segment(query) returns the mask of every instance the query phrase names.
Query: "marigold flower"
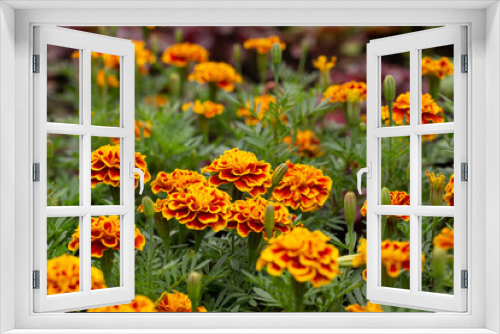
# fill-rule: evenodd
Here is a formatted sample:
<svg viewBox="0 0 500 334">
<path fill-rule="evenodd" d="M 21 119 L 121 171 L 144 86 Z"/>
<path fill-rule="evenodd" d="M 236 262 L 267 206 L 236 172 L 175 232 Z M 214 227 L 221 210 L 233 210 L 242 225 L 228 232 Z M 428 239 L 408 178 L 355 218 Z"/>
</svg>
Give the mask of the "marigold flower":
<svg viewBox="0 0 500 334">
<path fill-rule="evenodd" d="M 426 174 L 428 179 L 430 183 L 430 201 L 431 205 L 434 205 L 441 206 L 443 201 L 443 193 L 445 185 L 445 176 L 441 173 L 431 173 L 427 170 L 426 169 Z"/>
<path fill-rule="evenodd" d="M 115 75 L 111 74 L 106 76 L 106 74 L 104 70 L 99 70 L 97 74 L 97 80 L 98 86 L 102 87 L 106 85 L 113 88 L 119 87 L 120 84 L 118 79 L 117 79 Z"/>
<path fill-rule="evenodd" d="M 153 204 L 153 208 L 156 213 L 158 213 L 162 212 L 166 202 L 166 199 L 162 199 L 158 198 Z M 144 206 L 141 204 L 137 209 L 136 211 L 139 212 L 144 213 Z"/>
<path fill-rule="evenodd" d="M 150 138 L 151 136 L 151 127 L 152 129 L 151 121 L 146 121 L 138 120 L 140 121 L 135 120 L 135 132 L 136 140 L 141 140 L 142 137 L 145 138 Z M 142 131 L 142 135 L 141 134 Z"/>
<path fill-rule="evenodd" d="M 256 155 L 250 152 L 242 151 L 237 148 L 231 150 L 225 151 L 223 155 L 216 159 L 208 166 L 202 169 L 202 173 L 208 172 L 213 175 L 209 179 L 209 183 L 216 187 L 223 184 L 233 183 L 240 192 L 247 192 L 254 196 L 265 194 L 272 184 L 271 177 L 271 165 L 263 161 L 258 161 Z"/>
<path fill-rule="evenodd" d="M 165 106 L 168 102 L 168 97 L 164 95 L 159 94 L 151 97 L 147 96 L 144 101 L 145 101 L 146 104 L 149 105 L 153 104 L 159 107 L 161 107 Z"/>
<path fill-rule="evenodd" d="M 296 135 L 296 140 L 294 145 L 297 149 L 298 154 L 304 157 L 310 157 L 321 156 L 325 153 L 321 151 L 320 142 L 317 137 L 315 133 L 309 130 L 302 131 L 298 129 Z M 283 139 L 283 142 L 289 146 L 291 146 L 292 142 L 292 136 L 288 136 Z"/>
<path fill-rule="evenodd" d="M 364 238 L 360 238 L 358 242 L 357 253 L 354 257 L 352 261 L 352 263 L 353 267 L 357 268 L 366 265 L 367 261 L 367 240 Z"/>
<path fill-rule="evenodd" d="M 145 43 L 144 41 L 136 40 L 132 40 L 132 44 L 133 42 L 135 46 L 135 59 L 140 73 L 143 74 L 147 74 L 149 71 L 147 64 L 152 64 L 156 62 L 156 58 L 152 51 L 145 48 Z"/>
<path fill-rule="evenodd" d="M 202 183 L 195 183 L 188 187 L 184 191 L 171 193 L 168 197 L 163 208 L 162 215 L 168 220 L 175 218 L 182 224 L 186 224 L 189 229 L 198 230 L 203 230 L 210 226 L 216 233 L 227 226 L 227 220 L 231 215 L 229 211 L 231 203 L 230 204 L 231 197 L 226 193 L 214 187 L 208 186 Z"/>
<path fill-rule="evenodd" d="M 188 66 L 192 62 L 198 63 L 202 63 L 208 61 L 208 51 L 203 47 L 199 45 L 187 42 L 175 44 L 165 50 L 161 58 L 164 63 L 177 66 L 178 67 L 184 67 Z"/>
<path fill-rule="evenodd" d="M 91 217 L 91 253 L 92 257 L 102 257 L 104 251 L 109 249 L 120 250 L 120 223 L 119 216 L 101 216 L 97 218 Z M 72 251 L 75 251 L 79 249 L 80 235 L 79 225 L 72 236 L 72 239 L 67 248 Z M 136 249 L 142 250 L 145 244 L 145 238 L 138 228 L 135 228 L 134 245 Z"/>
<path fill-rule="evenodd" d="M 381 245 L 381 260 L 383 265 L 386 269 L 387 274 L 391 277 L 395 278 L 399 275 L 402 269 L 410 271 L 410 243 L 403 241 L 392 241 L 388 239 L 383 241 Z M 425 257 L 422 252 L 422 262 L 425 262 Z"/>
<path fill-rule="evenodd" d="M 262 252 L 257 262 L 256 267 L 259 272 L 265 267 L 269 274 L 275 276 L 279 276 L 287 269 L 297 282 L 305 282 L 309 281 L 315 288 L 331 283 L 336 276 L 340 273 L 338 261 L 338 257 L 339 253 L 336 247 L 327 242 L 331 239 L 320 231 L 316 231 L 312 232 L 305 228 L 301 227 L 296 227 L 289 232 L 281 234 L 275 238 L 270 239 L 268 245 Z"/>
<path fill-rule="evenodd" d="M 238 200 L 233 203 L 230 210 L 231 215 L 228 221 L 227 229 L 232 229 L 236 228 L 239 235 L 243 237 L 247 237 L 251 231 L 257 233 L 263 232 L 266 239 L 273 236 L 268 236 L 265 230 L 265 215 L 268 204 L 274 205 L 274 230 L 282 232 L 287 232 L 291 230 L 292 224 L 292 216 L 284 205 L 269 201 L 259 196 L 242 200 Z"/>
<path fill-rule="evenodd" d="M 454 206 L 454 174 L 452 174 L 448 183 L 445 188 L 445 194 L 443 198 L 445 202 L 446 202 L 448 206 Z"/>
<path fill-rule="evenodd" d="M 422 75 L 427 75 L 439 77 L 441 79 L 448 75 L 452 75 L 454 71 L 454 64 L 450 61 L 448 57 L 443 57 L 439 60 L 435 60 L 429 57 L 424 57 L 422 60 Z"/>
<path fill-rule="evenodd" d="M 358 304 L 348 305 L 350 306 L 345 307 L 345 310 L 349 312 L 384 312 L 379 304 L 371 303 L 368 300 L 366 306 L 361 306 Z"/>
<path fill-rule="evenodd" d="M 443 110 L 434 100 L 430 94 L 422 94 L 421 102 L 422 124 L 437 123 L 444 123 Z M 393 106 L 393 122 L 397 125 L 403 125 L 403 117 L 408 125 L 410 121 L 410 92 L 407 92 L 398 96 Z M 389 126 L 389 111 L 387 106 L 382 106 L 381 112 L 382 118 L 386 125 Z"/>
<path fill-rule="evenodd" d="M 98 184 L 103 183 L 116 187 L 120 187 L 120 144 L 115 145 L 105 145 L 92 152 L 91 157 L 91 185 L 94 189 Z M 140 152 L 135 152 L 135 167 L 141 169 L 144 173 L 144 182 L 146 183 L 151 180 L 151 175 L 148 170 L 146 161 L 145 160 L 146 156 L 141 154 Z M 139 175 L 135 175 L 135 189 L 138 185 Z"/>
<path fill-rule="evenodd" d="M 171 173 L 167 173 L 162 171 L 158 173 L 155 180 L 151 184 L 152 193 L 157 194 L 161 192 L 166 192 L 167 194 L 171 194 L 177 192 L 183 191 L 189 186 L 196 183 L 200 183 L 208 186 L 208 182 L 204 176 L 195 171 L 186 170 L 180 169 L 176 169 Z"/>
<path fill-rule="evenodd" d="M 343 84 L 337 85 L 333 85 L 327 88 L 323 94 L 323 101 L 328 99 L 330 103 L 342 102 L 346 102 L 350 99 L 359 99 L 360 102 L 366 100 L 367 88 L 366 83 L 362 82 L 351 81 Z"/>
<path fill-rule="evenodd" d="M 156 302 L 156 307 L 158 312 L 192 312 L 192 302 L 186 294 L 178 292 L 175 289 L 173 293 L 164 292 Z M 197 310 L 199 312 L 207 312 L 206 307 L 198 307 Z"/>
<path fill-rule="evenodd" d="M 272 103 L 276 104 L 276 100 L 274 96 L 270 95 L 263 95 L 254 97 L 253 106 L 254 104 L 254 111 L 251 110 L 251 102 L 249 101 L 246 102 L 245 107 L 239 107 L 237 111 L 237 116 L 241 117 L 245 117 L 245 123 L 248 125 L 255 125 L 264 118 L 264 116 L 269 110 L 270 104 Z"/>
<path fill-rule="evenodd" d="M 193 102 L 189 102 L 182 105 L 182 110 L 185 111 L 192 107 L 192 110 L 194 113 L 203 115 L 207 118 L 213 118 L 217 115 L 223 114 L 224 109 L 224 105 L 219 103 L 215 103 L 211 101 L 204 101 L 196 100 L 193 106 Z"/>
<path fill-rule="evenodd" d="M 188 80 L 192 81 L 196 81 L 200 84 L 210 83 L 214 83 L 220 88 L 226 91 L 230 92 L 234 90 L 236 83 L 240 83 L 242 80 L 242 78 L 231 65 L 223 62 L 208 62 L 195 65 L 194 70 L 188 77 Z"/>
<path fill-rule="evenodd" d="M 454 247 L 454 229 L 450 229 L 446 227 L 441 230 L 441 232 L 433 239 L 433 243 L 435 247 L 445 250 L 453 249 Z"/>
<path fill-rule="evenodd" d="M 116 305 L 98 308 L 88 309 L 87 312 L 97 312 L 101 313 L 108 312 L 156 312 L 155 308 L 155 304 L 147 297 L 142 295 L 136 295 L 134 300 L 130 303 L 126 304 Z"/>
<path fill-rule="evenodd" d="M 275 36 L 272 36 L 265 38 L 247 39 L 244 43 L 243 45 L 245 49 L 255 49 L 258 53 L 263 54 L 267 54 L 271 49 L 273 44 L 275 43 L 279 43 L 282 50 L 286 50 L 286 44 L 282 41 L 281 41 L 279 37 Z"/>
<path fill-rule="evenodd" d="M 406 191 L 391 191 L 391 204 L 389 205 L 410 205 L 410 195 L 405 192 Z M 361 215 L 366 218 L 367 210 L 367 202 L 366 200 L 360 211 Z M 396 215 L 395 217 L 399 219 L 403 219 L 404 221 L 408 221 L 410 218 L 410 216 L 404 216 Z M 390 215 L 386 215 L 387 218 L 391 217 Z"/>
<path fill-rule="evenodd" d="M 327 57 L 323 55 L 320 55 L 317 59 L 313 60 L 313 66 L 320 71 L 329 71 L 336 66 L 337 58 L 336 56 L 332 56 L 330 61 L 329 62 Z"/>
<path fill-rule="evenodd" d="M 50 295 L 81 291 L 80 290 L 80 269 L 79 258 L 72 255 L 65 254 L 47 261 L 47 294 Z M 107 288 L 105 283 L 103 274 L 101 270 L 91 266 L 91 290 Z"/>
<path fill-rule="evenodd" d="M 272 195 L 275 200 L 294 209 L 300 208 L 304 213 L 320 209 L 325 203 L 332 188 L 332 181 L 330 177 L 324 176 L 321 170 L 309 165 L 301 164 L 293 164 L 289 161 L 287 161 L 289 168 L 287 172 L 279 184 L 274 190 Z"/>
</svg>

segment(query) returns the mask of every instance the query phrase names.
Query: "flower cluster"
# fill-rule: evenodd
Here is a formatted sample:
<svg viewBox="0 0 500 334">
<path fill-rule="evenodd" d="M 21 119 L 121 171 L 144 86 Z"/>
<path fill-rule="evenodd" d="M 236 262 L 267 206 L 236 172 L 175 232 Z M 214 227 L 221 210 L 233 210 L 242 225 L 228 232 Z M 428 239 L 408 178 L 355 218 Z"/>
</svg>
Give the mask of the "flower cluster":
<svg viewBox="0 0 500 334">
<path fill-rule="evenodd" d="M 258 161 L 254 153 L 239 150 L 237 147 L 231 150 L 225 151 L 223 155 L 216 159 L 208 166 L 202 169 L 202 173 L 208 172 L 213 175 L 209 179 L 209 183 L 214 186 L 231 183 L 241 192 L 247 192 L 254 196 L 266 194 L 268 188 L 271 187 L 271 165 L 263 161 Z"/>
<path fill-rule="evenodd" d="M 164 95 L 160 94 L 158 94 L 151 97 L 147 96 L 146 98 L 145 96 L 145 102 L 148 106 L 149 105 L 153 104 L 159 107 L 161 107 L 165 106 L 168 102 L 168 97 Z"/>
<path fill-rule="evenodd" d="M 264 118 L 264 116 L 269 109 L 271 103 L 276 104 L 276 100 L 274 96 L 270 95 L 260 95 L 253 98 L 253 105 L 254 107 L 252 111 L 250 100 L 246 102 L 245 107 L 238 108 L 237 112 L 237 116 L 241 117 L 245 117 L 245 123 L 248 125 L 255 125 Z"/>
<path fill-rule="evenodd" d="M 186 170 L 180 169 L 176 169 L 171 173 L 167 173 L 162 171 L 158 173 L 155 180 L 151 184 L 152 193 L 157 194 L 161 192 L 166 192 L 167 194 L 171 194 L 175 192 L 180 192 L 185 190 L 189 185 L 197 183 L 208 185 L 206 178 L 202 175 L 195 171 Z"/>
<path fill-rule="evenodd" d="M 362 82 L 351 81 L 346 83 L 341 84 L 333 85 L 327 88 L 323 95 L 323 101 L 328 99 L 330 103 L 342 102 L 346 102 L 351 99 L 356 99 L 360 101 L 366 100 L 367 95 L 367 88 L 366 83 Z"/>
<path fill-rule="evenodd" d="M 332 56 L 330 62 L 327 57 L 323 55 L 322 55 L 317 58 L 318 59 L 313 60 L 313 66 L 320 71 L 329 71 L 336 66 L 337 58 L 336 56 Z"/>
<path fill-rule="evenodd" d="M 152 64 L 156 62 L 156 58 L 152 51 L 145 48 L 145 43 L 144 41 L 136 40 L 131 41 L 134 43 L 135 47 L 135 57 L 139 72 L 142 74 L 148 74 L 149 71 L 148 64 Z"/>
<path fill-rule="evenodd" d="M 386 269 L 386 273 L 392 278 L 398 277 L 402 269 L 410 271 L 410 243 L 405 241 L 392 241 L 388 239 L 383 241 L 381 247 L 381 260 L 383 265 Z M 422 252 L 422 262 L 425 262 L 425 257 Z"/>
<path fill-rule="evenodd" d="M 240 83 L 242 80 L 242 78 L 231 65 L 223 62 L 206 62 L 199 64 L 195 65 L 194 70 L 188 77 L 189 80 L 198 82 L 199 84 L 212 83 L 216 84 L 216 86 L 226 91 L 230 92 L 234 90 L 236 83 Z"/>
<path fill-rule="evenodd" d="M 107 76 L 105 70 L 100 70 L 98 71 L 97 76 L 97 82 L 98 86 L 102 87 L 107 86 L 112 88 L 116 88 L 119 87 L 120 83 L 115 74 L 108 74 Z"/>
<path fill-rule="evenodd" d="M 243 237 L 247 237 L 251 231 L 257 233 L 263 232 L 266 238 L 273 237 L 271 236 L 267 236 L 264 226 L 265 222 L 264 223 L 266 209 L 269 204 L 272 204 L 274 208 L 274 229 L 283 232 L 289 232 L 292 226 L 292 216 L 286 207 L 279 203 L 274 203 L 259 196 L 242 200 L 238 200 L 233 203 L 230 210 L 231 215 L 228 221 L 227 229 L 232 229 L 236 228 L 239 235 Z"/>
<path fill-rule="evenodd" d="M 297 129 L 296 136 L 296 140 L 293 146 L 297 149 L 298 154 L 304 157 L 314 157 L 321 156 L 325 153 L 321 151 L 320 142 L 315 133 L 309 130 L 302 131 Z M 292 136 L 286 136 L 282 141 L 289 146 L 293 145 L 292 144 Z"/>
<path fill-rule="evenodd" d="M 80 267 L 79 258 L 68 254 L 64 254 L 60 256 L 47 261 L 47 294 L 50 295 L 81 291 L 80 290 Z M 107 288 L 102 271 L 95 267 L 91 267 L 91 290 Z"/>
<path fill-rule="evenodd" d="M 91 185 L 94 189 L 98 184 L 103 183 L 116 187 L 120 187 L 120 144 L 115 145 L 105 145 L 92 152 L 91 157 Z M 148 170 L 146 161 L 145 160 L 146 156 L 141 154 L 140 152 L 135 152 L 135 167 L 141 169 L 144 173 L 144 183 L 151 181 L 151 175 Z M 135 175 L 135 186 L 137 189 L 139 176 Z"/>
<path fill-rule="evenodd" d="M 192 303 L 188 296 L 188 295 L 178 292 L 175 289 L 173 293 L 164 292 L 156 302 L 156 308 L 158 312 L 192 312 Z M 206 308 L 201 306 L 197 308 L 197 312 L 207 312 Z"/>
<path fill-rule="evenodd" d="M 156 312 L 155 305 L 148 297 L 141 295 L 136 295 L 134 301 L 133 299 L 131 303 L 125 304 L 88 309 L 87 312 L 94 312 L 98 313 L 107 312 Z"/>
<path fill-rule="evenodd" d="M 430 94 L 422 94 L 421 102 L 422 124 L 437 123 L 444 123 L 443 110 L 434 100 Z M 410 92 L 407 92 L 398 96 L 395 101 L 393 107 L 393 122 L 397 125 L 410 124 Z M 389 114 L 389 110 L 387 106 L 382 106 L 381 112 L 382 118 L 387 127 L 390 125 Z"/>
<path fill-rule="evenodd" d="M 443 57 L 439 60 L 435 60 L 429 57 L 424 57 L 422 60 L 422 75 L 436 76 L 441 79 L 448 75 L 452 75 L 454 71 L 454 64 L 450 61 L 448 57 Z"/>
<path fill-rule="evenodd" d="M 357 304 L 350 305 L 345 308 L 346 311 L 351 312 L 384 312 L 379 304 L 371 303 L 368 300 L 366 306 L 361 306 Z"/>
<path fill-rule="evenodd" d="M 404 191 L 392 191 L 390 192 L 391 196 L 391 204 L 389 205 L 410 205 L 410 195 L 408 194 Z M 363 217 L 366 217 L 367 211 L 367 203 L 365 200 L 364 204 L 361 209 L 360 212 Z M 404 221 L 408 221 L 410 218 L 410 216 L 404 216 L 396 215 L 395 217 L 399 219 L 403 219 Z M 386 215 L 387 218 L 391 217 L 390 215 Z"/>
<path fill-rule="evenodd" d="M 286 50 L 286 44 L 282 41 L 281 41 L 279 37 L 275 36 L 272 36 L 265 38 L 247 39 L 244 43 L 243 45 L 245 49 L 254 49 L 260 54 L 266 54 L 270 51 L 273 44 L 278 43 L 280 44 L 282 50 Z"/>
<path fill-rule="evenodd" d="M 319 287 L 331 283 L 336 276 L 340 273 L 338 261 L 338 257 L 339 253 L 336 247 L 327 242 L 331 239 L 320 231 L 316 231 L 312 232 L 305 228 L 301 227 L 297 227 L 287 233 L 281 234 L 278 237 L 270 239 L 268 245 L 262 252 L 256 266 L 257 270 L 260 271 L 265 267 L 270 275 L 279 276 L 286 270 L 291 274 L 296 281 L 301 282 L 305 282 L 309 281 L 315 287 Z"/>
<path fill-rule="evenodd" d="M 326 201 L 332 188 L 332 181 L 330 177 L 323 175 L 323 171 L 312 166 L 301 164 L 294 164 L 287 160 L 288 167 L 288 171 L 273 192 L 273 199 L 285 205 L 294 209 L 300 208 L 303 212 L 316 211 L 322 207 Z"/>
<path fill-rule="evenodd" d="M 449 206 L 454 206 L 454 174 L 452 174 L 448 183 L 445 188 L 445 194 L 443 199 L 447 204 Z"/>
<path fill-rule="evenodd" d="M 433 243 L 435 247 L 445 250 L 453 249 L 454 247 L 454 230 L 447 227 L 444 227 L 440 232 L 433 240 Z"/>
<path fill-rule="evenodd" d="M 211 101 L 204 101 L 196 100 L 193 105 L 193 102 L 189 102 L 182 105 L 182 110 L 185 111 L 191 108 L 194 113 L 205 116 L 207 118 L 213 118 L 217 115 L 223 114 L 224 109 L 224 105 L 219 103 L 215 103 Z"/>
<path fill-rule="evenodd" d="M 202 63 L 208 61 L 208 51 L 203 47 L 199 45 L 187 42 L 175 44 L 165 50 L 161 58 L 164 63 L 177 66 L 178 67 L 185 67 L 192 63 Z"/>
<path fill-rule="evenodd" d="M 111 249 L 120 250 L 120 223 L 119 216 L 101 216 L 97 218 L 91 217 L 91 256 L 101 258 L 105 250 Z M 68 246 L 68 250 L 75 251 L 79 249 L 80 235 L 79 226 L 77 227 Z M 134 244 L 136 249 L 143 250 L 145 243 L 145 238 L 139 230 L 138 228 L 135 228 Z"/>
</svg>

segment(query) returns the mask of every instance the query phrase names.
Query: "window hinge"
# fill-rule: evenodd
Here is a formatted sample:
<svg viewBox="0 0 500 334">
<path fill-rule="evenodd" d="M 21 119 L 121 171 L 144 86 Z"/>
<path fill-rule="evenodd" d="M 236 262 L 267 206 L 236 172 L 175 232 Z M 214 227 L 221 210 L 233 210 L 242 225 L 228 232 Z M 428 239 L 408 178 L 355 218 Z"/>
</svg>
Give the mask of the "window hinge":
<svg viewBox="0 0 500 334">
<path fill-rule="evenodd" d="M 33 289 L 40 289 L 40 271 L 38 270 L 34 270 L 32 275 L 34 276 L 32 278 L 33 282 L 33 286 L 32 284 Z"/>
<path fill-rule="evenodd" d="M 461 56 L 461 73 L 468 73 L 468 56 L 464 54 L 462 55 Z"/>
<path fill-rule="evenodd" d="M 40 163 L 34 163 L 33 166 L 33 171 L 32 169 L 33 177 L 33 181 L 35 182 L 39 182 L 40 180 Z"/>
<path fill-rule="evenodd" d="M 463 289 L 467 289 L 468 287 L 468 271 L 466 270 L 461 270 L 461 288 Z"/>
<path fill-rule="evenodd" d="M 461 181 L 468 181 L 468 164 L 466 163 L 461 163 Z"/>
<path fill-rule="evenodd" d="M 40 73 L 40 55 L 36 54 L 34 54 L 33 57 L 33 73 Z"/>
</svg>

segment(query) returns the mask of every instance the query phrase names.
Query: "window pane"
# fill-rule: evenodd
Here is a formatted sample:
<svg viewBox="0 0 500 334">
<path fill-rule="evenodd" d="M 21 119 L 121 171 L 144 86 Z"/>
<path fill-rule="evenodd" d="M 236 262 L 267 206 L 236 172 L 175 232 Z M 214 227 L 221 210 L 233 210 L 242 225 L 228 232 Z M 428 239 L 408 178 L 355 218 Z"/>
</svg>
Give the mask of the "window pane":
<svg viewBox="0 0 500 334">
<path fill-rule="evenodd" d="M 80 141 L 79 136 L 71 135 L 47 134 L 47 206 L 54 206 L 80 205 L 79 194 L 80 190 L 79 175 L 80 164 L 79 157 L 79 149 Z"/>
<path fill-rule="evenodd" d="M 92 265 L 91 280 L 93 289 L 104 288 L 117 287 L 121 286 L 120 281 L 120 216 L 100 216 L 91 218 L 91 249 Z"/>
<path fill-rule="evenodd" d="M 381 57 L 381 80 L 382 84 L 381 109 L 382 127 L 391 126 L 396 126 L 409 125 L 410 121 L 410 75 L 409 66 L 410 52 L 395 54 Z M 391 76 L 393 84 L 389 84 L 391 81 Z M 391 113 L 392 115 L 392 123 L 391 120 Z"/>
<path fill-rule="evenodd" d="M 400 205 L 409 205 L 409 195 L 410 191 L 409 170 L 410 154 L 410 137 L 394 137 L 392 138 L 381 138 L 381 149 L 382 153 L 381 170 L 381 181 L 382 187 L 386 187 L 391 193 L 391 203 L 385 203 L 383 204 Z"/>
<path fill-rule="evenodd" d="M 120 205 L 121 201 L 120 198 L 121 194 L 120 189 L 120 171 L 121 167 L 120 154 L 120 138 L 96 137 L 92 137 L 91 142 L 92 151 L 91 156 L 91 205 Z"/>
<path fill-rule="evenodd" d="M 92 118 L 91 125 L 120 127 L 120 57 L 96 52 L 91 52 L 91 63 L 92 87 L 91 96 Z"/>
<path fill-rule="evenodd" d="M 453 278 L 454 274 L 454 219 L 451 217 L 422 217 L 422 252 L 425 257 L 425 261 L 422 272 L 422 291 L 439 293 L 454 294 Z"/>
</svg>

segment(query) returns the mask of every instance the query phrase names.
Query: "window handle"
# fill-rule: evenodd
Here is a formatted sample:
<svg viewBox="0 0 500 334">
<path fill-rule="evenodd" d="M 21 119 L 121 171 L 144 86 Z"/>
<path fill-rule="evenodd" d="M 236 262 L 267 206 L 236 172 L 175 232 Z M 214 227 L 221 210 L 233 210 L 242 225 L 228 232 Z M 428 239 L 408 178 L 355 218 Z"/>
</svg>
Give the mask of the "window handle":
<svg viewBox="0 0 500 334">
<path fill-rule="evenodd" d="M 360 169 L 357 173 L 357 188 L 360 195 L 362 194 L 361 184 L 362 178 L 362 174 L 366 173 L 368 179 L 371 178 L 371 162 L 367 162 L 367 167 Z"/>
<path fill-rule="evenodd" d="M 130 177 L 135 180 L 135 174 L 139 174 L 140 180 L 139 179 L 140 186 L 140 190 L 139 194 L 142 195 L 144 188 L 144 173 L 140 168 L 136 168 L 135 166 L 135 162 L 130 162 L 129 166 L 130 168 Z"/>
</svg>

